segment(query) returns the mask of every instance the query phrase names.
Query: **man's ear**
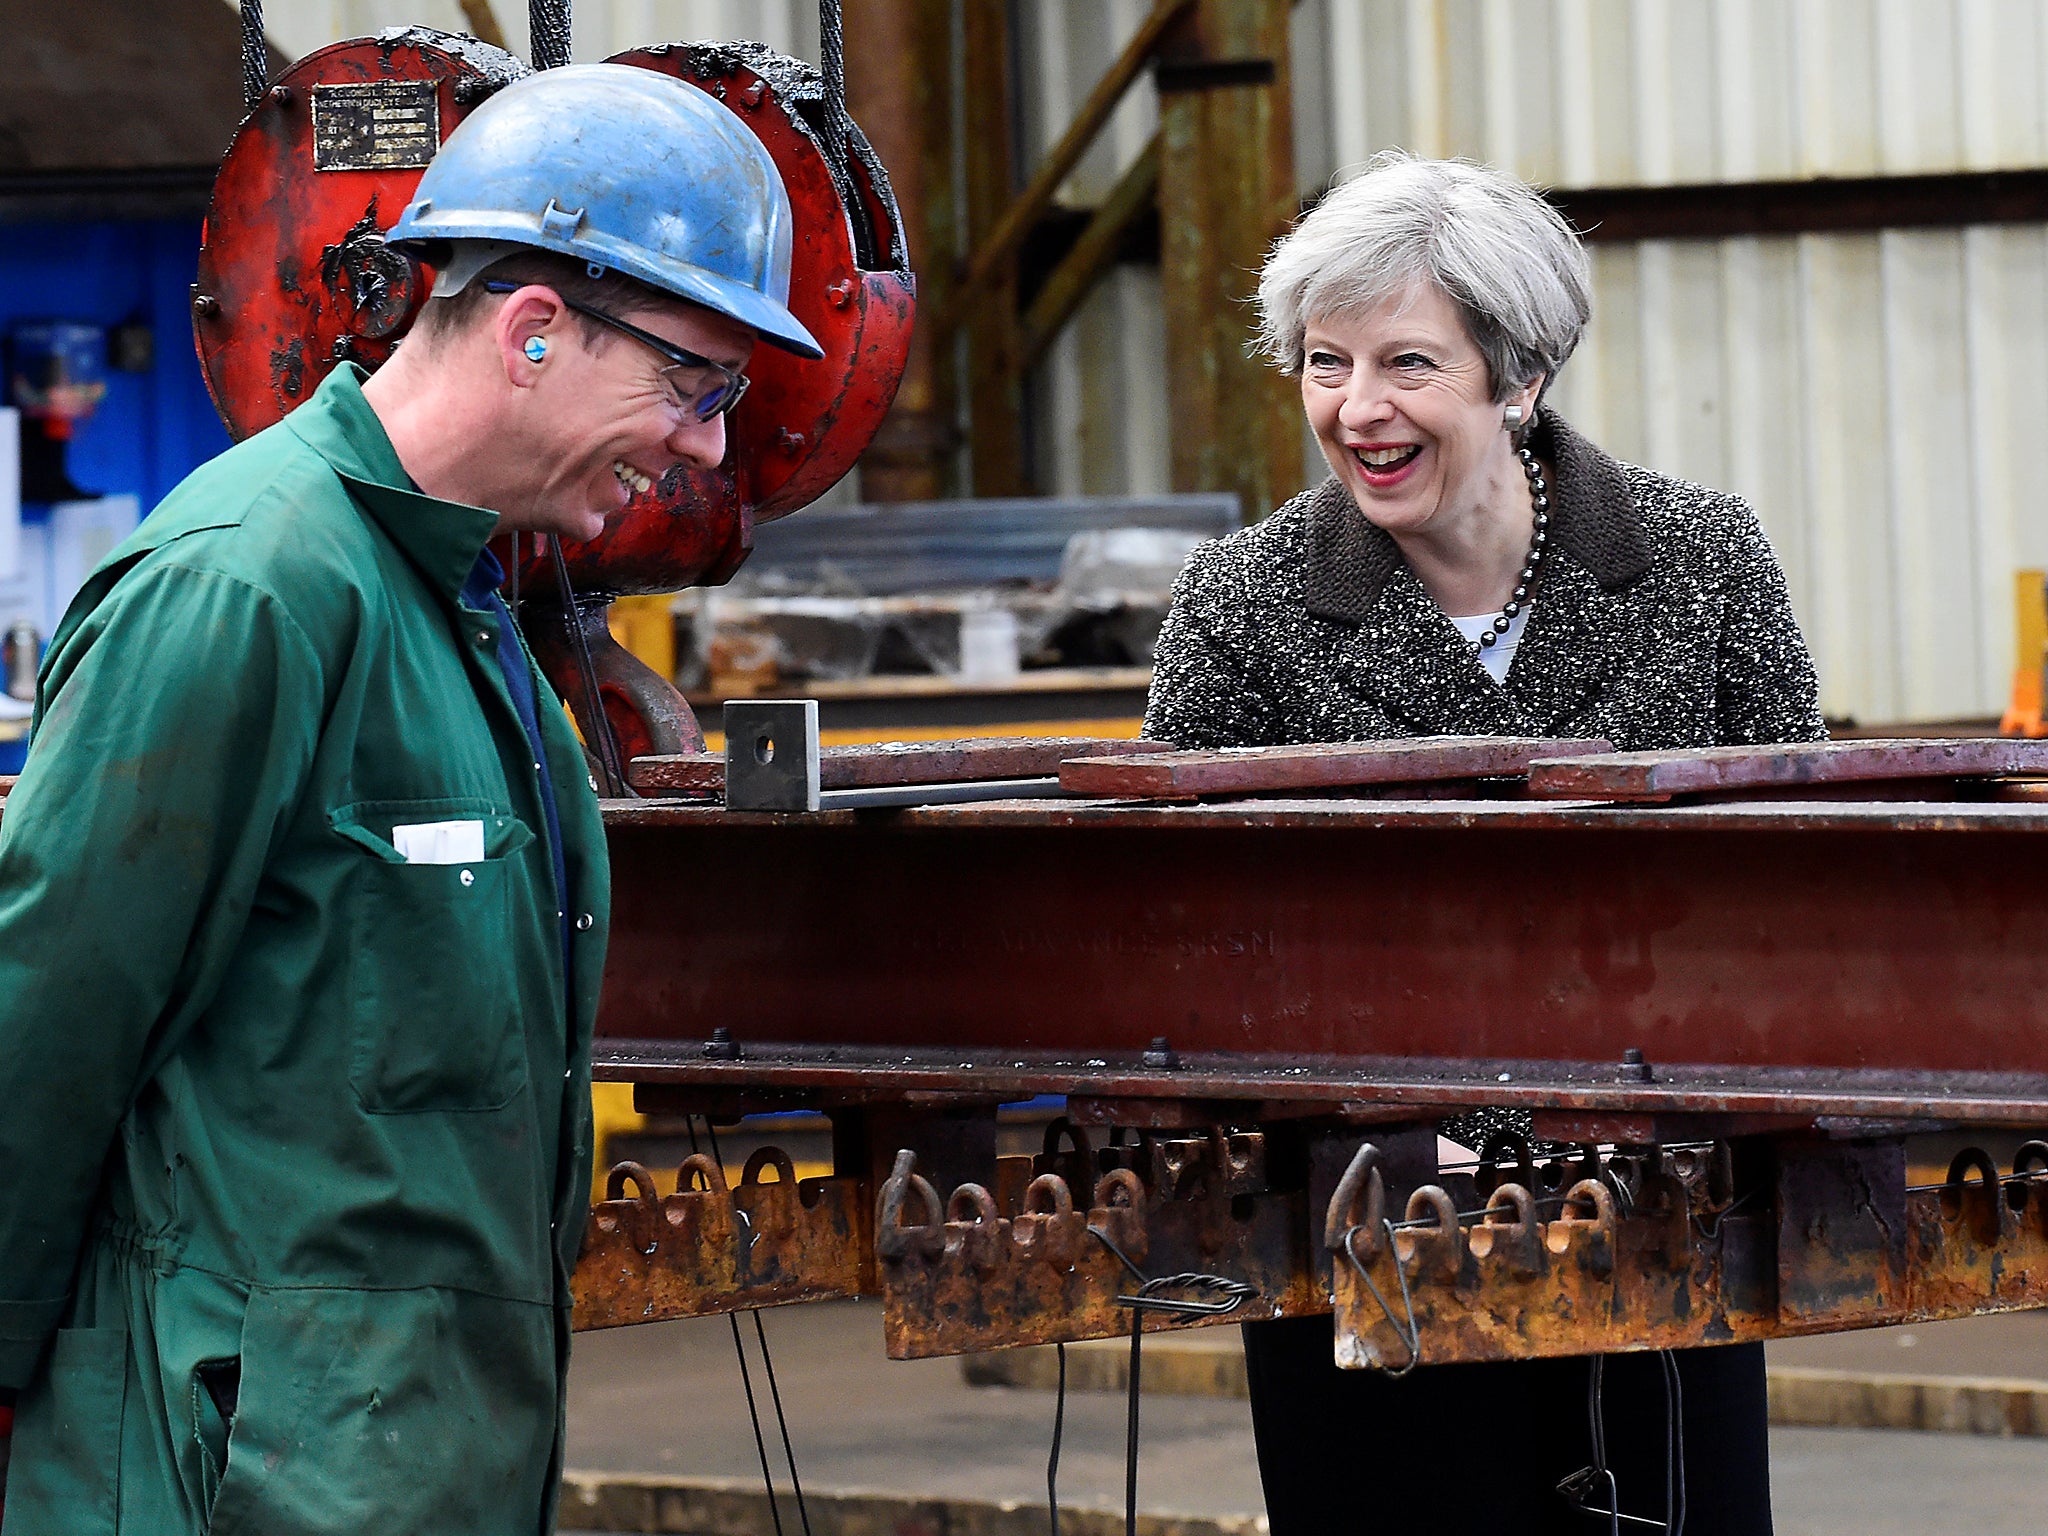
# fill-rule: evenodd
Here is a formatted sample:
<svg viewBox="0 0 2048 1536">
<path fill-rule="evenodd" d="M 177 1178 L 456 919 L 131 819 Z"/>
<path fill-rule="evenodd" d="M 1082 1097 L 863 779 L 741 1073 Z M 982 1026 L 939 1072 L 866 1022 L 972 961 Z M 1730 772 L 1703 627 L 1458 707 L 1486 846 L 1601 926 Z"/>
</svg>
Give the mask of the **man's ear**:
<svg viewBox="0 0 2048 1536">
<path fill-rule="evenodd" d="M 509 294 L 498 308 L 490 324 L 491 340 L 508 381 L 518 388 L 529 389 L 538 385 L 553 357 L 567 345 L 568 310 L 554 290 L 540 284 L 529 284 Z"/>
</svg>

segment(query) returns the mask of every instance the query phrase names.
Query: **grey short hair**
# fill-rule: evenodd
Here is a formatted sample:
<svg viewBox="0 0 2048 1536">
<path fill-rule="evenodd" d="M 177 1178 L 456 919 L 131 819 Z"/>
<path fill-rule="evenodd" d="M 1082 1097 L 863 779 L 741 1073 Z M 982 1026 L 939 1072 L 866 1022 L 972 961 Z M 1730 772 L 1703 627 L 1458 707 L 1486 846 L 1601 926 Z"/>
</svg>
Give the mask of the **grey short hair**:
<svg viewBox="0 0 2048 1536">
<path fill-rule="evenodd" d="M 1393 149 L 1374 156 L 1365 172 L 1334 189 L 1275 245 L 1260 274 L 1257 296 L 1260 347 L 1285 373 L 1298 374 L 1303 366 L 1303 338 L 1308 324 L 1400 297 L 1419 281 L 1431 283 L 1456 303 L 1489 368 L 1495 399 L 1503 400 L 1541 374 L 1547 387 L 1579 343 L 1590 316 L 1590 265 L 1581 241 L 1557 210 L 1530 186 L 1493 168 L 1462 160 L 1427 160 Z"/>
</svg>

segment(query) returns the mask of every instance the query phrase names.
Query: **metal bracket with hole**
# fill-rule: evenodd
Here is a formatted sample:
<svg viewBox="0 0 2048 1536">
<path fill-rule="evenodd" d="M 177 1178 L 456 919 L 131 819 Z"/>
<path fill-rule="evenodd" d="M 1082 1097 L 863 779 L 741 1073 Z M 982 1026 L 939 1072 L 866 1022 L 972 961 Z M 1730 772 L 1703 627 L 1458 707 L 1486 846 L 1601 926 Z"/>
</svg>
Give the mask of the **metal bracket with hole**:
<svg viewBox="0 0 2048 1536">
<path fill-rule="evenodd" d="M 726 742 L 725 803 L 729 810 L 796 812 L 819 810 L 821 799 L 818 701 L 814 700 L 749 700 L 726 702 L 723 713 Z"/>
</svg>

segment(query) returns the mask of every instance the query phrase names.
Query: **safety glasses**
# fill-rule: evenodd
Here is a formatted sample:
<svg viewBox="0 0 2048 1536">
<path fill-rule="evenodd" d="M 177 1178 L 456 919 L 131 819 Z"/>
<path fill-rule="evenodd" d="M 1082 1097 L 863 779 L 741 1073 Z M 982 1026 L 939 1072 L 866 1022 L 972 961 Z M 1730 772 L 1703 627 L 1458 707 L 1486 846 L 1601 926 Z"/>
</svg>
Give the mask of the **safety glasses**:
<svg viewBox="0 0 2048 1536">
<path fill-rule="evenodd" d="M 751 384 L 746 375 L 682 347 L 607 312 L 557 294 L 565 306 L 639 342 L 661 355 L 669 364 L 658 373 L 671 405 L 680 413 L 706 423 L 735 409 Z M 483 285 L 486 292 L 506 295 L 525 285 L 501 280 L 488 280 Z"/>
</svg>

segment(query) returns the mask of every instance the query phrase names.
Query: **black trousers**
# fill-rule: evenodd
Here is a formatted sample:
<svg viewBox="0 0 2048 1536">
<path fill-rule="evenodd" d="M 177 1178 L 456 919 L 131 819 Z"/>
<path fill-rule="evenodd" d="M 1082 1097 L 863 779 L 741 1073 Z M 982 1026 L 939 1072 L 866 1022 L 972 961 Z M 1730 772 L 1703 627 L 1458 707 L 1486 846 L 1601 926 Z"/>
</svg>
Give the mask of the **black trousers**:
<svg viewBox="0 0 2048 1536">
<path fill-rule="evenodd" d="M 1256 1445 L 1272 1536 L 1465 1536 L 1602 1536 L 1609 1522 L 1575 1511 L 1555 1491 L 1557 1483 L 1594 1460 L 1588 1412 L 1589 1359 L 1578 1358 L 1420 1367 L 1402 1379 L 1333 1365 L 1333 1320 L 1322 1316 L 1244 1325 L 1244 1338 Z M 1677 1351 L 1683 1400 L 1684 1536 L 1771 1536 L 1764 1350 L 1757 1344 Z M 1622 1513 L 1663 1521 L 1667 1503 L 1666 1379 L 1659 1354 L 1605 1356 L 1603 1398 L 1607 1464 L 1615 1474 Z"/>
</svg>

